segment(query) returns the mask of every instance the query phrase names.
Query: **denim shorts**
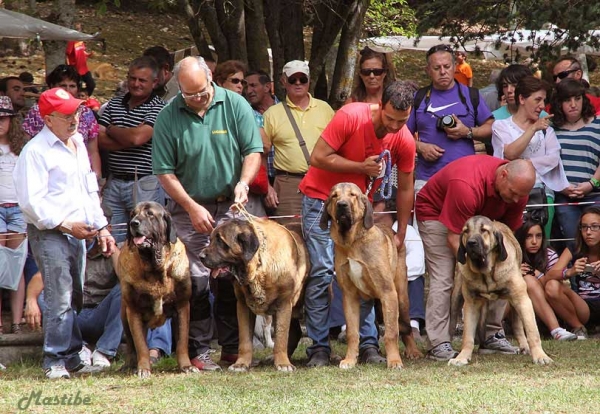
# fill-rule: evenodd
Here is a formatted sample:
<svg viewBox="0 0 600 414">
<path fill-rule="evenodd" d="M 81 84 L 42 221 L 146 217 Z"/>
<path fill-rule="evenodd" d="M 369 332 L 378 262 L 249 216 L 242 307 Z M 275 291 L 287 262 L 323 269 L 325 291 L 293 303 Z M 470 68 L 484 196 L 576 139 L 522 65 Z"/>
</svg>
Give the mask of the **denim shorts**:
<svg viewBox="0 0 600 414">
<path fill-rule="evenodd" d="M 12 207 L 0 207 L 0 233 L 14 232 L 19 233 L 26 233 L 26 224 L 24 221 L 22 212 L 18 206 Z"/>
</svg>

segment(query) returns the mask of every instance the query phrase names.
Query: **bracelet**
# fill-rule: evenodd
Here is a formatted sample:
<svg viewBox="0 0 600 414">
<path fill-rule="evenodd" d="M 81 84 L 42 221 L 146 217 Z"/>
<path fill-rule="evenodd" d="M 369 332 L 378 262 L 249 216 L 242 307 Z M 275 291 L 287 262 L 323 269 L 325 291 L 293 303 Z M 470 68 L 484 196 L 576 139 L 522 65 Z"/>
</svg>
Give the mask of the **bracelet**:
<svg viewBox="0 0 600 414">
<path fill-rule="evenodd" d="M 242 185 L 247 193 L 248 191 L 249 193 L 249 185 L 245 183 L 246 182 L 240 180 L 237 184 L 238 185 Z"/>
<path fill-rule="evenodd" d="M 101 231 L 106 229 L 108 231 L 109 224 L 108 224 L 103 227 L 97 230 L 98 233 L 101 232 Z"/>
<path fill-rule="evenodd" d="M 567 270 L 568 270 L 567 268 L 563 269 L 562 274 L 563 281 L 564 280 L 568 279 L 567 278 Z"/>
<path fill-rule="evenodd" d="M 540 273 L 536 278 L 538 280 L 542 278 L 542 277 L 546 275 L 544 273 Z"/>
<path fill-rule="evenodd" d="M 592 177 L 589 181 L 592 186 L 593 189 L 596 189 L 600 187 L 600 181 Z"/>
</svg>

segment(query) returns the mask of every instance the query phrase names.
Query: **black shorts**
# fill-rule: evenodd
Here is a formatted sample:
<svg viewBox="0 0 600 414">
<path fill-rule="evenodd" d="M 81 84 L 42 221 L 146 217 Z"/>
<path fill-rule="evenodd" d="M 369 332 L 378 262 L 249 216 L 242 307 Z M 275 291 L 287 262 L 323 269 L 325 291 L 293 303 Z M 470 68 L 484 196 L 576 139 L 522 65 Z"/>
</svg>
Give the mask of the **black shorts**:
<svg viewBox="0 0 600 414">
<path fill-rule="evenodd" d="M 590 317 L 586 325 L 600 325 L 600 299 L 584 299 L 587 304 L 590 310 Z"/>
</svg>

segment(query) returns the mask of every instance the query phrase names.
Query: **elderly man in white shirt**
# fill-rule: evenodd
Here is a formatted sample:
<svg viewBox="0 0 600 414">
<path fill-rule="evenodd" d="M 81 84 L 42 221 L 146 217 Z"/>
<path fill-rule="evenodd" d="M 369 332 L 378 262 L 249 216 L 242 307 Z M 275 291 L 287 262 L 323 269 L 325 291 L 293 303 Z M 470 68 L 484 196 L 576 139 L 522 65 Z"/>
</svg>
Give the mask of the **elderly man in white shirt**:
<svg viewBox="0 0 600 414">
<path fill-rule="evenodd" d="M 44 356 L 43 367 L 48 378 L 69 378 L 69 372 L 90 372 L 94 368 L 83 363 L 79 356 L 83 344 L 81 334 L 76 322 L 75 311 L 81 308 L 82 302 L 86 249 L 85 240 L 97 239 L 104 254 L 109 257 L 115 250 L 115 242 L 107 228 L 108 223 L 100 206 L 96 175 L 91 169 L 86 149 L 82 137 L 77 131 L 79 116 L 79 108 L 83 101 L 76 99 L 63 89 L 55 88 L 42 93 L 39 100 L 39 107 L 45 126 L 22 150 L 13 173 L 18 201 L 26 222 L 29 243 L 43 278 L 47 310 L 43 313 L 44 343 Z"/>
</svg>

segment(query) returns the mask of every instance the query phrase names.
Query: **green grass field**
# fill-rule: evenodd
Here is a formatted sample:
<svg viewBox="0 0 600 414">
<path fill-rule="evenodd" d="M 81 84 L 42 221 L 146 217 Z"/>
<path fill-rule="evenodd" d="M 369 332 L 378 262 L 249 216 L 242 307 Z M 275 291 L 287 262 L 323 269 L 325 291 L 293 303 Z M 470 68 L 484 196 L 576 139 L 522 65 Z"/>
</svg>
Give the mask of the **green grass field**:
<svg viewBox="0 0 600 414">
<path fill-rule="evenodd" d="M 462 368 L 450 367 L 444 363 L 425 360 L 405 361 L 405 370 L 391 372 L 382 366 L 362 366 L 350 371 L 343 371 L 336 367 L 309 369 L 302 367 L 306 360 L 303 348 L 298 350 L 293 361 L 299 369 L 290 374 L 279 373 L 271 366 L 261 366 L 246 374 L 235 374 L 228 371 L 185 375 L 178 373 L 173 359 L 169 358 L 160 362 L 151 379 L 144 380 L 112 370 L 92 376 L 55 381 L 45 380 L 39 361 L 25 361 L 0 372 L 0 413 L 27 412 L 40 413 L 331 413 L 600 413 L 600 341 L 591 340 L 572 342 L 544 341 L 543 347 L 556 363 L 549 366 L 534 366 L 529 356 L 475 355 L 470 365 Z M 35 405 L 38 394 L 40 403 L 80 398 L 80 405 Z M 345 351 L 344 346 L 336 345 L 335 352 L 342 355 Z"/>
</svg>

